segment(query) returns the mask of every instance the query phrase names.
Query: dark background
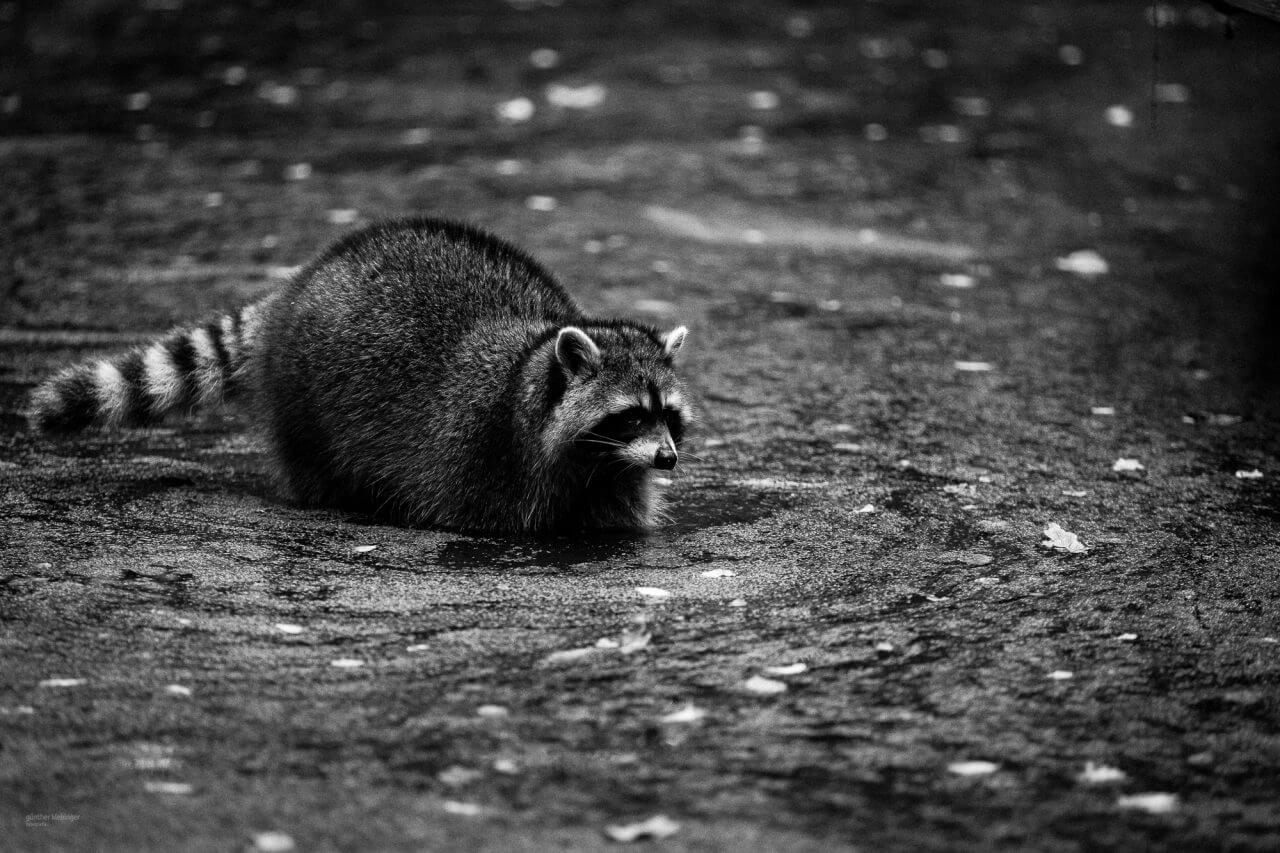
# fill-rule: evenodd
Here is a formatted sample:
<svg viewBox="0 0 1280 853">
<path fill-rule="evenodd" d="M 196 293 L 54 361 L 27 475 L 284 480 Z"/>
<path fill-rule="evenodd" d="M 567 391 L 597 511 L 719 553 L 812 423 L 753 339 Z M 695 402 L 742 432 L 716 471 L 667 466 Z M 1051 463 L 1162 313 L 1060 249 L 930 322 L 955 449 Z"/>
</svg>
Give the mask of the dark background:
<svg viewBox="0 0 1280 853">
<path fill-rule="evenodd" d="M 682 825 L 665 849 L 1272 848 L 1280 844 L 1279 420 L 1280 25 L 1242 16 L 1228 39 L 1221 16 L 1203 3 L 1057 2 L 291 4 L 104 1 L 0 6 L 0 818 L 15 849 L 242 849 L 266 830 L 287 833 L 300 849 L 596 849 L 604 826 L 664 813 Z M 290 507 L 273 490 L 264 453 L 235 411 L 158 430 L 49 440 L 25 432 L 20 412 L 33 383 L 62 364 L 148 338 L 172 324 L 255 299 L 337 236 L 369 220 L 415 211 L 469 219 L 525 245 L 594 311 L 691 326 L 685 365 L 703 420 L 671 487 L 672 524 L 652 536 L 526 542 L 388 527 L 369 518 Z M 753 695 L 742 683 L 768 666 L 806 662 L 783 695 Z M 629 631 L 653 634 L 645 650 L 548 657 Z M 579 110 L 548 103 L 548 85 L 604 86 L 602 102 Z M 1038 545 L 1050 521 L 1080 535 L 1090 551 L 1069 556 Z M 1059 269 L 1055 260 L 1083 248 L 1099 252 L 1110 271 L 1090 277 Z M 1123 807 L 1124 795 L 1174 793 L 1170 814 Z M 1087 761 L 1122 769 L 1124 781 L 1090 786 L 1077 778 Z M 528 121 L 504 121 L 494 110 L 520 96 L 535 106 Z M 959 760 L 993 761 L 995 772 L 966 778 L 947 769 Z M 708 714 L 696 724 L 662 722 L 690 701 Z M 637 585 L 670 590 L 665 603 L 645 602 Z M 530 62 L 540 47 L 559 52 L 552 69 Z M 1140 459 L 1143 472 L 1113 472 L 1119 457 Z M 956 361 L 988 361 L 990 372 L 957 371 Z M 1133 117 L 1125 128 L 1107 120 L 1117 104 Z"/>
</svg>

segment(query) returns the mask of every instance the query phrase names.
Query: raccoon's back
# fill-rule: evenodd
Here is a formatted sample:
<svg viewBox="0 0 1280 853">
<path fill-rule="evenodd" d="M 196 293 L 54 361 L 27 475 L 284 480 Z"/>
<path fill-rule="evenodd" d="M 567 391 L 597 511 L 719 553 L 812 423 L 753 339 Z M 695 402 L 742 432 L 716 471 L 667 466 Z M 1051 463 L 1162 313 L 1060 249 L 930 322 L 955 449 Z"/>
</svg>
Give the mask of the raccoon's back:
<svg viewBox="0 0 1280 853">
<path fill-rule="evenodd" d="M 348 479 L 365 480 L 404 466 L 411 459 L 476 452 L 479 438 L 500 426 L 509 379 L 525 349 L 549 328 L 581 321 L 580 308 L 546 270 L 518 249 L 475 228 L 439 220 L 412 219 L 376 225 L 339 242 L 301 272 L 276 301 L 265 323 L 255 370 L 260 414 L 287 466 L 348 472 Z"/>
</svg>

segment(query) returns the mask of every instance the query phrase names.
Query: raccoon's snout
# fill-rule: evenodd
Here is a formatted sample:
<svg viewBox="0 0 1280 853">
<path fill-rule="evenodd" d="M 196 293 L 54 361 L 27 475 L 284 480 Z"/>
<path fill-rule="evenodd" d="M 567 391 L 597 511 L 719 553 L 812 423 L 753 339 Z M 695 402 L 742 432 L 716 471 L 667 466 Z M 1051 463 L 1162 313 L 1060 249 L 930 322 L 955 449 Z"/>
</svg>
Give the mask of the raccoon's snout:
<svg viewBox="0 0 1280 853">
<path fill-rule="evenodd" d="M 653 467 L 664 470 L 670 470 L 675 468 L 678 458 L 677 452 L 668 447 L 659 447 L 655 455 L 653 462 Z"/>
</svg>

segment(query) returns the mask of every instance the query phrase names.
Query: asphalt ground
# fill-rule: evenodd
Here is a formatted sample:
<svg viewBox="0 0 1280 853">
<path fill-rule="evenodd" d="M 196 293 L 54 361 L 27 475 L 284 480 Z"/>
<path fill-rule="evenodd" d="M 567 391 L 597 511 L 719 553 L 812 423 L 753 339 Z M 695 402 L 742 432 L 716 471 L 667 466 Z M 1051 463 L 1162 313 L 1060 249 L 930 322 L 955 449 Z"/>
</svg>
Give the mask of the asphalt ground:
<svg viewBox="0 0 1280 853">
<path fill-rule="evenodd" d="M 1196 3 L 627 3 L 391 4 L 103 3 L 28 8 L 21 51 L 14 4 L 0 11 L 0 390 L 0 846 L 17 850 L 592 850 L 616 846 L 606 829 L 664 814 L 675 830 L 651 847 L 664 850 L 1273 849 L 1280 845 L 1280 430 L 1280 271 L 1279 26 L 1246 17 L 1228 39 L 1213 9 Z M 691 326 L 684 364 L 702 419 L 671 482 L 672 523 L 651 535 L 518 541 L 398 527 L 361 515 L 297 508 L 280 497 L 245 414 L 230 410 L 157 429 L 50 439 L 27 433 L 20 414 L 31 387 L 52 369 L 263 295 L 332 240 L 365 222 L 412 211 L 475 221 L 529 248 L 593 311 Z M 1048 524 L 1079 536 L 1078 554 L 1042 546 Z"/>
</svg>

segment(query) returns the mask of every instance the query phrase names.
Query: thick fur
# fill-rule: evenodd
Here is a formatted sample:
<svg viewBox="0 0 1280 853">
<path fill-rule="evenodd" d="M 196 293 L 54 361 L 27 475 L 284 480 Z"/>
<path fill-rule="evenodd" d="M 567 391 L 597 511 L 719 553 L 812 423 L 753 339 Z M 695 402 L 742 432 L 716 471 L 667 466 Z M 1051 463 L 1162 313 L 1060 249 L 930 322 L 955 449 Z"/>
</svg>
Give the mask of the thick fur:
<svg viewBox="0 0 1280 853">
<path fill-rule="evenodd" d="M 35 393 L 34 422 L 45 430 L 152 423 L 166 414 L 215 401 L 226 392 L 247 391 L 250 411 L 270 440 L 285 484 L 299 501 L 362 508 L 411 524 L 502 532 L 541 532 L 587 528 L 644 529 L 662 512 L 651 481 L 653 465 L 670 468 L 692 411 L 671 363 L 685 336 L 683 327 L 665 335 L 639 323 L 588 318 L 549 273 L 521 251 L 482 231 L 452 222 L 421 218 L 374 225 L 332 246 L 277 294 L 234 315 L 187 328 L 118 358 L 74 367 L 54 377 Z"/>
</svg>

